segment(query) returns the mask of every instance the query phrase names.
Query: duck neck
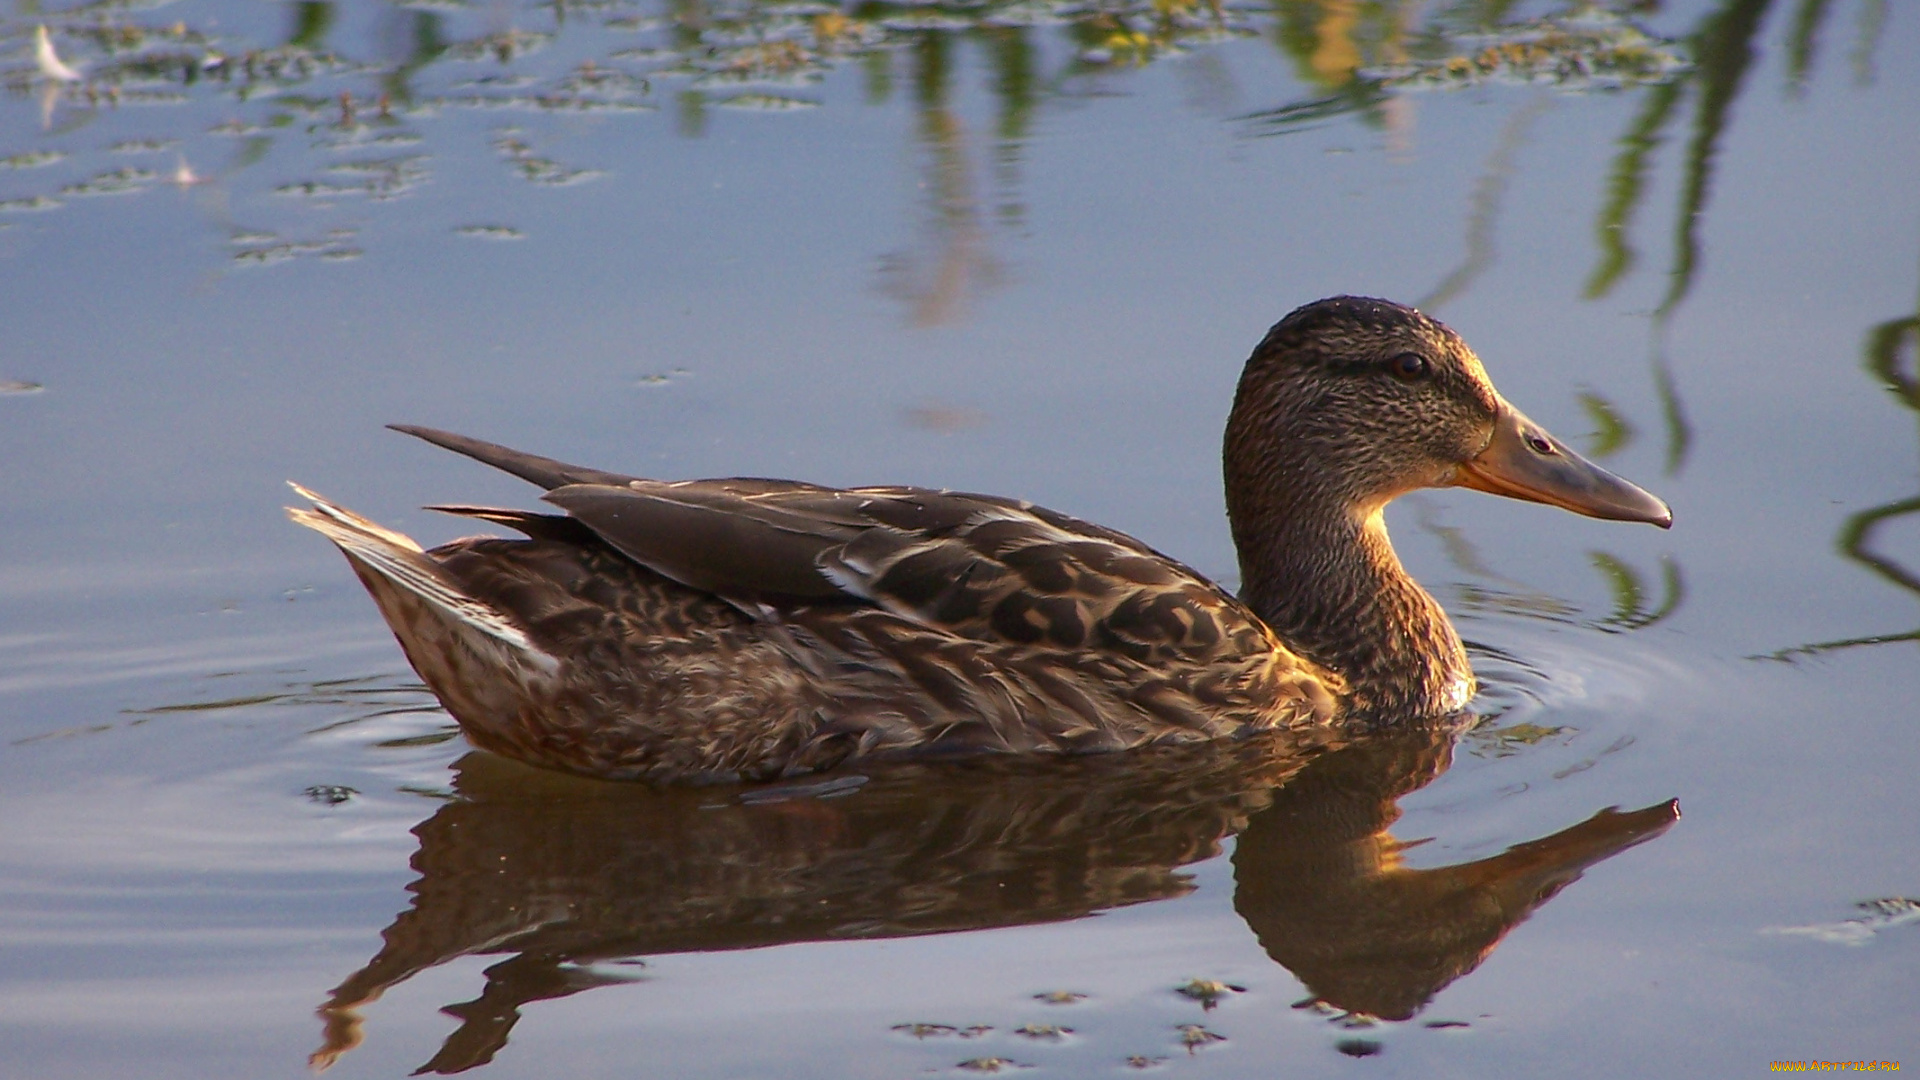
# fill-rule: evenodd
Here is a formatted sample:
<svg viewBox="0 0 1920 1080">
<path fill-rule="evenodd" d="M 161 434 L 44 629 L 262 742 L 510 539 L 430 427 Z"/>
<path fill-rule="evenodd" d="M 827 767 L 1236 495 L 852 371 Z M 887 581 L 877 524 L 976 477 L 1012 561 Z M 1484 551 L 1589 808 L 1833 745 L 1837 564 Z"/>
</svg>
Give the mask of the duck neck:
<svg viewBox="0 0 1920 1080">
<path fill-rule="evenodd" d="M 1240 555 L 1243 599 L 1289 647 L 1347 679 L 1351 712 L 1381 716 L 1437 715 L 1460 710 L 1474 691 L 1473 675 L 1462 644 L 1441 606 L 1406 573 L 1391 546 L 1379 508 L 1363 514 L 1347 513 L 1344 506 L 1317 513 L 1311 505 L 1239 507 L 1230 493 L 1229 510 Z"/>
</svg>

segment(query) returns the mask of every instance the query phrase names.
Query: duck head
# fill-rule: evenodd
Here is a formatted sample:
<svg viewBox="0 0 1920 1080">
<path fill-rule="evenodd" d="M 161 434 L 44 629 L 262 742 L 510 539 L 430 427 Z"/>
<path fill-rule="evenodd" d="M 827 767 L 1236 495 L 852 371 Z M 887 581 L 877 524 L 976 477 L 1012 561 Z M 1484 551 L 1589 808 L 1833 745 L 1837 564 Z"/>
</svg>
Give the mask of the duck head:
<svg viewBox="0 0 1920 1080">
<path fill-rule="evenodd" d="M 1339 296 L 1300 308 L 1273 327 L 1246 365 L 1229 428 L 1228 466 L 1240 465 L 1248 487 L 1278 484 L 1295 497 L 1316 497 L 1363 521 L 1399 495 L 1424 487 L 1461 486 L 1559 507 L 1597 518 L 1671 526 L 1671 512 L 1661 500 L 1585 459 L 1505 400 L 1494 388 L 1477 356 L 1457 333 L 1414 309 L 1382 300 Z M 1258 455 L 1235 455 L 1235 435 L 1244 443 L 1265 444 Z"/>
<path fill-rule="evenodd" d="M 1458 709 L 1473 686 L 1463 649 L 1440 607 L 1405 575 L 1388 543 L 1381 513 L 1391 499 L 1420 488 L 1460 486 L 1560 507 L 1593 517 L 1671 526 L 1671 512 L 1661 500 L 1588 461 L 1510 404 L 1496 391 L 1477 356 L 1453 330 L 1411 308 L 1383 300 L 1338 296 L 1299 308 L 1271 329 L 1245 366 L 1227 428 L 1225 458 L 1227 504 L 1241 561 L 1243 598 L 1287 641 L 1348 679 L 1356 699 L 1384 707 L 1430 711 Z"/>
</svg>

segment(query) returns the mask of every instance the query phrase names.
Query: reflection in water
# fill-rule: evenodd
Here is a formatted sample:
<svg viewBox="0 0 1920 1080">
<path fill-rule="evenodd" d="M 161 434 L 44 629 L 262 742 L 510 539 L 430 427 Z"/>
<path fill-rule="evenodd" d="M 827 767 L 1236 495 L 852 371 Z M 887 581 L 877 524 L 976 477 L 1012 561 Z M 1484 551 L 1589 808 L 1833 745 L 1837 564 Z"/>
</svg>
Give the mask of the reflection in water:
<svg viewBox="0 0 1920 1080">
<path fill-rule="evenodd" d="M 1494 82 L 1546 85 L 1570 90 L 1663 84 L 1687 64 L 1668 42 L 1648 34 L 1625 17 L 1639 6 L 1629 0 L 1567 4 L 1540 20 L 1515 18 L 1512 3 L 1447 4 L 1427 15 L 1421 0 L 1361 4 L 1350 0 L 1276 0 L 1276 45 L 1294 60 L 1299 78 L 1329 94 L 1250 115 L 1255 131 L 1272 135 L 1310 126 L 1332 116 L 1354 114 L 1390 132 L 1405 132 L 1410 123 L 1409 92 L 1468 87 Z"/>
<path fill-rule="evenodd" d="M 37 67 L 9 75 L 7 88 L 73 114 L 55 129 L 69 131 L 122 104 L 183 105 L 206 95 L 256 107 L 230 131 L 248 140 L 229 173 L 259 161 L 270 145 L 310 139 L 307 167 L 323 175 L 281 189 L 327 199 L 407 194 L 331 176 L 340 164 L 329 153 L 380 140 L 462 109 L 578 116 L 640 113 L 672 99 L 683 134 L 702 134 L 711 105 L 775 110 L 818 104 L 801 93 L 844 62 L 864 65 L 870 101 L 889 98 L 896 52 L 912 65 L 920 142 L 928 157 L 931 255 L 899 257 L 888 277 L 920 323 L 950 319 L 972 287 L 991 278 L 966 131 L 949 99 L 956 50 L 966 41 L 980 46 L 997 104 L 992 171 L 1001 218 L 1018 224 L 1020 150 L 1041 104 L 1081 93 L 1104 78 L 1222 40 L 1265 33 L 1319 96 L 1248 116 L 1254 131 L 1279 134 L 1347 114 L 1386 130 L 1394 147 L 1410 147 L 1413 93 L 1505 82 L 1572 90 L 1634 88 L 1644 94 L 1640 111 L 1623 136 L 1595 226 L 1601 256 L 1585 289 L 1590 299 L 1607 295 L 1634 265 L 1630 230 L 1654 155 L 1690 93 L 1695 104 L 1674 226 L 1674 255 L 1659 315 L 1671 315 L 1692 288 L 1701 256 L 1699 234 L 1719 144 L 1756 52 L 1755 39 L 1774 0 L 1724 0 L 1679 44 L 1649 35 L 1632 21 L 1639 0 L 1570 1 L 1540 19 L 1519 18 L 1508 2 L 1429 6 L 1418 0 L 1274 0 L 1270 13 L 1223 6 L 1209 0 L 1134 0 L 1090 6 L 1059 0 L 926 5 L 873 0 L 825 12 L 767 0 L 597 0 L 592 4 L 497 5 L 470 13 L 455 5 L 379 9 L 369 61 L 330 41 L 347 20 L 345 0 L 300 0 L 290 5 L 284 44 L 253 44 L 172 19 L 145 26 L 113 0 L 101 0 L 52 15 L 0 16 L 0 37 L 36 35 Z M 1786 32 L 1790 90 L 1810 79 L 1829 3 L 1804 2 Z M 98 181 L 130 193 L 157 187 L 158 174 L 135 166 L 0 205 L 52 209 Z M 1886 15 L 1882 0 L 1860 0 L 1854 69 L 1865 81 Z M 562 32 L 599 35 L 594 57 L 569 68 L 538 57 Z M 1463 288 L 1486 249 L 1471 224 L 1468 263 L 1436 292 L 1435 304 Z M 1496 199 L 1508 148 L 1497 151 L 1474 206 Z M 1057 25 L 1069 52 L 1046 71 L 1043 28 Z M 1667 394 L 1669 425 L 1685 436 L 1676 400 Z"/>
<path fill-rule="evenodd" d="M 1399 815 L 1392 799 L 1425 783 L 1446 767 L 1449 748 L 1400 739 L 1329 754 L 1275 794 L 1271 806 L 1251 819 L 1235 845 L 1235 906 L 1269 955 L 1296 975 L 1321 1002 L 1349 1012 L 1393 1020 L 1410 1019 L 1445 986 L 1476 968 L 1512 928 L 1596 863 L 1665 831 L 1679 815 L 1675 800 L 1625 814 L 1609 807 L 1576 826 L 1474 862 L 1420 871 L 1404 867 L 1399 854 L 1409 846 L 1385 831 Z"/>
<path fill-rule="evenodd" d="M 1862 86 L 1870 85 L 1874 78 L 1874 55 L 1885 25 L 1887 5 L 1885 0 L 1860 0 L 1858 20 L 1858 33 L 1855 47 L 1850 57 L 1856 82 Z"/>
<path fill-rule="evenodd" d="M 1915 314 L 1889 320 L 1874 327 L 1866 336 L 1864 361 L 1869 374 L 1889 391 L 1900 404 L 1920 416 L 1920 305 Z M 1895 585 L 1920 597 L 1920 573 L 1872 548 L 1874 533 L 1888 521 L 1920 513 L 1920 494 L 1862 510 L 1847 518 L 1836 541 L 1841 554 Z M 1920 627 L 1904 633 L 1880 634 L 1801 645 L 1771 654 L 1768 658 L 1781 660 L 1859 646 L 1905 641 L 1920 641 Z M 1910 364 L 1905 358 L 1910 352 L 1914 356 Z"/>
<path fill-rule="evenodd" d="M 445 714 L 426 686 L 414 679 L 399 680 L 381 676 L 358 676 L 315 681 L 291 680 L 269 690 L 195 700 L 126 711 L 141 719 L 170 714 L 219 712 L 265 705 L 326 708 L 346 714 L 305 732 L 315 736 L 389 718 L 407 716 L 436 716 L 432 732 L 407 738 L 404 742 L 385 741 L 373 744 L 384 747 L 430 745 L 457 737 L 457 727 L 445 722 Z"/>
<path fill-rule="evenodd" d="M 499 955 L 478 998 L 445 1009 L 462 1023 L 421 1072 L 455 1073 L 487 1062 L 505 1045 L 523 1006 L 634 978 L 633 960 L 651 954 L 902 936 L 1066 920 L 1114 907 L 1183 895 L 1195 886 L 1181 868 L 1219 853 L 1223 839 L 1235 834 L 1236 907 L 1268 951 L 1330 1008 L 1394 1019 L 1413 1016 L 1440 988 L 1476 967 L 1507 932 L 1589 866 L 1665 830 L 1678 816 L 1675 802 L 1625 814 L 1605 809 L 1586 822 L 1482 861 L 1429 870 L 1407 869 L 1387 829 L 1399 815 L 1395 799 L 1435 779 L 1451 762 L 1453 730 L 1435 728 L 1394 733 L 1320 754 L 1269 741 L 1047 762 L 983 761 L 907 767 L 728 796 L 742 789 L 664 789 L 586 781 L 524 768 L 476 751 L 457 763 L 453 797 L 416 828 L 414 902 L 385 930 L 379 954 L 335 989 L 321 1011 L 326 1036 L 312 1063 L 323 1068 L 362 1041 L 360 1009 L 421 970 L 467 955 Z"/>
<path fill-rule="evenodd" d="M 1687 148 L 1679 211 L 1675 219 L 1675 250 L 1666 293 L 1657 311 L 1657 319 L 1664 319 L 1685 299 L 1695 279 L 1700 252 L 1698 233 L 1709 194 L 1717 150 L 1742 83 L 1755 55 L 1753 40 L 1771 0 L 1732 0 L 1706 19 L 1690 40 L 1696 66 L 1671 84 L 1680 89 L 1697 82 L 1698 92 L 1693 136 Z"/>
<path fill-rule="evenodd" d="M 1705 17 L 1685 43 L 1694 64 L 1649 87 L 1640 110 L 1620 142 L 1621 149 L 1607 182 L 1607 198 L 1595 223 L 1601 255 L 1585 289 L 1588 300 L 1604 297 L 1624 278 L 1635 260 L 1630 241 L 1632 220 L 1646 189 L 1647 166 L 1688 92 L 1695 92 L 1693 131 L 1687 145 L 1678 207 L 1674 219 L 1674 252 L 1664 295 L 1656 311 L 1653 375 L 1668 433 L 1667 471 L 1674 474 L 1684 462 L 1691 435 L 1660 337 L 1665 324 L 1691 291 L 1701 260 L 1700 230 L 1709 197 L 1716 155 L 1747 73 L 1757 53 L 1755 41 L 1773 0 L 1726 0 Z M 1832 7 L 1822 0 L 1803 0 L 1787 34 L 1787 76 L 1789 93 L 1801 93 L 1812 74 L 1819 31 Z M 1872 56 L 1884 24 L 1884 5 L 1877 0 L 1862 0 L 1858 38 L 1853 57 L 1857 80 L 1870 81 Z"/>
<path fill-rule="evenodd" d="M 411 195 L 426 171 L 398 190 L 340 172 L 339 150 L 380 147 L 383 135 L 418 142 L 437 116 L 471 110 L 572 116 L 638 114 L 672 101 L 682 134 L 701 135 L 712 106 L 783 110 L 819 104 L 804 92 L 845 62 L 864 67 L 870 102 L 891 97 L 896 57 L 910 66 L 930 211 L 919 250 L 888 261 L 886 288 L 906 302 L 916 324 L 949 321 L 995 274 L 975 174 L 980 156 L 950 98 L 957 49 L 971 42 L 988 66 L 997 111 L 989 171 L 1000 220 L 1019 226 L 1021 150 L 1041 105 L 1096 89 L 1103 79 L 1223 40 L 1265 33 L 1319 96 L 1247 117 L 1257 133 L 1286 133 L 1344 114 L 1388 131 L 1391 150 L 1411 151 L 1414 92 L 1518 82 L 1566 90 L 1635 88 L 1644 104 L 1622 140 L 1595 229 L 1602 255 L 1586 287 L 1589 298 L 1607 295 L 1632 267 L 1631 229 L 1652 157 L 1690 93 L 1695 99 L 1663 317 L 1685 300 L 1700 261 L 1699 222 L 1707 202 L 1716 150 L 1755 53 L 1754 40 L 1773 0 L 1726 0 L 1679 44 L 1649 35 L 1632 21 L 1637 0 L 1570 3 L 1539 19 L 1519 18 L 1508 3 L 1429 6 L 1417 1 L 1275 0 L 1270 11 L 1226 7 L 1206 0 L 1134 0 L 1091 7 L 1060 0 L 927 5 L 872 1 L 824 12 L 766 0 L 599 0 L 588 6 L 561 4 L 380 8 L 366 59 L 335 40 L 348 19 L 346 0 L 300 0 L 290 5 L 283 44 L 253 44 L 176 20 L 145 25 L 103 0 L 28 24 L 0 14 L 0 35 L 45 31 L 47 60 L 7 81 L 10 92 L 42 96 L 54 131 L 70 131 L 123 104 L 184 105 L 210 97 L 253 108 L 221 129 L 246 139 L 227 174 L 257 163 L 275 146 L 310 150 L 302 167 L 320 174 L 279 189 L 311 200 Z M 1477 191 L 1467 261 L 1430 302 L 1456 296 L 1490 256 L 1486 235 L 1512 147 L 1502 146 Z M 160 186 L 157 172 L 135 166 L 0 204 L 53 209 L 100 181 L 132 193 Z M 1789 30 L 1790 87 L 1810 79 L 1827 4 L 1805 3 Z M 1876 0 L 1862 0 L 1853 66 L 1866 78 L 1885 13 Z M 545 58 L 561 34 L 590 35 L 588 59 L 570 67 Z M 1068 48 L 1063 60 L 1045 63 L 1051 26 Z M 146 109 L 174 138 L 189 134 L 163 110 Z M 1668 395 L 1670 428 L 1681 414 Z M 1514 123 L 1530 123 L 1537 100 Z"/>
<path fill-rule="evenodd" d="M 1670 476 L 1677 474 L 1684 461 L 1691 442 L 1692 434 L 1671 368 L 1665 353 L 1663 344 L 1656 342 L 1652 362 L 1652 372 L 1656 393 L 1661 404 L 1662 416 L 1667 436 L 1667 451 L 1665 457 L 1665 473 Z"/>
<path fill-rule="evenodd" d="M 1514 170 L 1514 160 L 1533 122 L 1547 111 L 1553 99 L 1537 92 L 1511 116 L 1501 132 L 1494 152 L 1472 191 L 1467 225 L 1466 254 L 1463 262 L 1446 275 L 1438 285 L 1414 305 L 1423 309 L 1437 308 L 1465 291 L 1495 260 L 1493 233 L 1501 203 Z"/>
<path fill-rule="evenodd" d="M 1589 555 L 1591 562 L 1607 582 L 1614 601 L 1613 613 L 1593 625 L 1597 628 L 1615 632 L 1640 629 L 1664 620 L 1677 610 L 1686 595 L 1677 562 L 1669 556 L 1663 556 L 1660 561 L 1662 583 L 1660 598 L 1656 603 L 1650 603 L 1649 594 L 1638 572 L 1633 567 L 1616 557 L 1602 551 L 1591 551 Z"/>
<path fill-rule="evenodd" d="M 1634 428 L 1609 401 L 1595 391 L 1587 390 L 1579 395 L 1580 405 L 1596 428 L 1589 447 L 1589 455 L 1597 459 L 1604 459 L 1616 453 L 1631 443 L 1636 435 Z"/>
<path fill-rule="evenodd" d="M 1577 5 L 1541 21 L 1515 21 L 1506 4 L 1450 6 L 1427 18 L 1420 3 L 1276 0 L 1271 11 L 1222 5 L 1212 0 L 1128 0 L 1091 6 L 1060 0 L 991 0 L 975 4 L 913 4 L 873 0 L 828 10 L 766 0 L 594 0 L 592 4 L 379 5 L 374 20 L 358 19 L 347 0 L 302 0 L 289 4 L 281 43 L 254 43 L 171 17 L 148 24 L 115 0 L 101 0 L 45 18 L 47 51 L 71 77 L 15 73 L 5 84 L 13 94 L 42 94 L 55 133 L 73 130 L 124 104 L 150 106 L 120 119 L 168 136 L 137 141 L 168 146 L 238 137 L 227 179 L 274 155 L 306 175 L 274 190 L 321 210 L 419 195 L 435 155 L 427 139 L 439 117 L 464 112 L 572 117 L 635 115 L 671 102 L 681 133 L 703 135 L 713 106 L 783 111 L 820 104 L 808 92 L 828 73 L 851 61 L 864 68 L 870 102 L 891 97 L 897 63 L 909 66 L 927 197 L 921 240 L 885 264 L 883 288 L 904 300 L 916 325 L 949 321 L 998 276 L 984 204 L 1004 227 L 1022 226 L 1021 163 L 1034 116 L 1045 103 L 1102 91 L 1105 79 L 1215 43 L 1268 33 L 1304 80 L 1331 96 L 1262 115 L 1269 131 L 1351 111 L 1388 130 L 1395 147 L 1410 148 L 1412 98 L 1401 91 L 1472 86 L 1492 79 L 1542 82 L 1565 88 L 1660 83 L 1684 65 L 1672 48 L 1612 12 L 1636 7 L 1630 0 Z M 268 266 L 301 256 L 345 260 L 361 253 L 342 238 L 294 239 L 221 220 L 237 265 Z M 983 154 L 951 99 L 959 50 L 970 43 L 985 61 L 996 109 L 990 151 Z M 0 198 L 0 209 L 55 209 L 75 197 L 107 190 L 134 195 L 163 186 L 159 172 L 134 165 L 17 198 Z M 518 172 L 537 183 L 573 183 L 598 175 L 547 160 L 510 157 Z M 520 235 L 509 221 L 455 227 L 461 235 Z M 15 37 L 43 24 L 0 13 L 0 37 Z M 346 40 L 343 27 L 366 25 L 368 41 Z M 205 157 L 212 147 L 188 145 L 179 152 Z M 519 128 L 501 127 L 496 135 L 519 141 Z M 197 115 L 159 107 L 198 105 Z"/>
<path fill-rule="evenodd" d="M 0 74 L 10 94 L 39 98 L 52 135 L 74 130 L 123 105 L 174 106 L 213 103 L 230 121 L 208 131 L 202 116 L 151 108 L 124 120 L 167 131 L 169 144 L 195 134 L 235 134 L 250 139 L 245 165 L 257 162 L 272 145 L 308 151 L 300 168 L 322 175 L 290 186 L 327 199 L 369 193 L 327 178 L 341 144 L 375 142 L 382 128 L 414 140 L 442 114 L 472 110 L 576 117 L 649 113 L 661 99 L 676 102 L 680 131 L 702 135 L 710 106 L 782 111 L 819 104 L 804 92 L 841 64 L 854 60 L 866 68 L 871 101 L 887 99 L 894 53 L 908 54 L 916 67 L 921 140 L 938 159 L 959 147 L 946 97 L 952 53 L 968 40 L 980 45 L 994 74 L 990 87 L 999 104 L 994 167 L 1005 217 L 1018 219 L 1018 158 L 1034 109 L 1046 98 L 1072 94 L 1084 79 L 1132 69 L 1191 48 L 1253 33 L 1258 12 L 1230 11 L 1203 0 L 1140 0 L 1089 7 L 1064 0 L 1005 0 L 956 6 L 869 1 L 836 10 L 769 0 L 595 0 L 591 3 L 376 5 L 368 42 L 342 42 L 341 27 L 365 24 L 346 0 L 299 0 L 286 6 L 288 23 L 280 44 L 252 42 L 171 16 L 148 24 L 118 0 L 100 0 L 47 15 L 31 7 L 0 15 L 0 40 L 35 36 L 37 65 Z M 55 208 L 74 192 L 58 190 L 0 202 L 8 208 Z M 1054 29 L 1069 51 L 1051 72 L 1042 70 L 1040 38 Z M 592 56 L 571 66 L 548 59 L 562 33 L 576 36 L 569 53 Z M 133 169 L 121 178 L 120 191 L 137 192 L 155 186 L 153 170 Z M 957 174 L 938 161 L 933 171 L 945 183 Z M 943 210 L 957 205 L 947 192 L 934 201 Z"/>
<path fill-rule="evenodd" d="M 1441 522 L 1431 502 L 1416 494 L 1405 499 L 1417 508 L 1416 526 L 1439 541 L 1450 563 L 1462 572 L 1481 580 L 1477 583 L 1456 583 L 1457 600 L 1469 611 L 1491 611 L 1615 632 L 1641 629 L 1669 618 L 1685 600 L 1685 590 L 1678 564 L 1670 555 L 1661 557 L 1661 586 L 1658 600 L 1654 600 L 1639 571 L 1622 559 L 1604 551 L 1589 551 L 1589 561 L 1606 584 L 1614 605 L 1610 614 L 1599 618 L 1582 618 L 1576 604 L 1511 578 L 1488 565 L 1464 531 Z"/>
<path fill-rule="evenodd" d="M 896 254 L 887 259 L 882 269 L 884 291 L 907 303 L 914 326 L 932 326 L 954 321 L 978 285 L 998 278 L 998 268 L 984 248 L 982 213 L 974 188 L 974 169 L 965 124 L 950 102 L 956 35 L 930 32 L 921 36 L 907 55 L 911 58 L 920 138 L 929 159 L 924 169 L 929 215 L 925 243 L 933 253 Z M 1002 62 L 999 83 L 1025 83 L 1025 39 L 1015 30 L 989 56 Z M 1014 135 L 1000 157 L 1011 184 L 1017 185 L 1018 137 L 1024 125 L 1016 122 Z M 1002 102 L 1018 101 L 1022 97 L 1017 89 Z"/>
<path fill-rule="evenodd" d="M 38 67 L 6 79 L 11 93 L 38 95 L 50 135 L 68 133 L 123 105 L 214 107 L 222 122 L 149 107 L 139 114 L 168 137 L 137 140 L 155 149 L 234 136 L 241 140 L 221 178 L 230 178 L 276 154 L 306 175 L 273 189 L 319 210 L 412 197 L 427 187 L 434 155 L 428 139 L 438 117 L 472 111 L 573 117 L 633 115 L 671 101 L 681 134 L 701 136 L 714 106 L 784 112 L 820 104 L 807 91 L 849 60 L 864 67 L 870 102 L 890 98 L 896 57 L 910 67 L 928 213 L 915 247 L 886 260 L 882 288 L 903 300 L 918 326 L 952 321 L 997 276 L 983 203 L 1009 228 L 1023 225 L 1020 163 L 1035 111 L 1046 99 L 1074 96 L 1085 83 L 1197 47 L 1254 34 L 1261 12 L 1226 9 L 1210 0 L 1134 0 L 1091 7 L 1062 0 L 927 5 L 874 0 L 836 9 L 761 0 L 594 0 L 590 3 L 378 5 L 368 41 L 343 41 L 342 27 L 365 25 L 345 0 L 299 0 L 289 5 L 283 41 L 255 44 L 180 20 L 146 25 L 116 0 L 98 0 L 31 25 L 0 13 L 0 39 L 38 31 Z M 235 266 L 271 266 L 306 256 L 335 261 L 361 255 L 339 228 L 320 238 L 284 238 L 277 229 L 243 228 L 222 217 L 216 223 Z M 960 48 L 976 45 L 988 66 L 997 107 L 991 156 L 981 155 L 951 98 Z M 0 210 L 57 209 L 81 194 L 140 194 L 162 185 L 156 170 L 124 165 L 91 178 L 0 201 Z M 504 153 L 517 173 L 538 184 L 576 183 L 600 175 L 526 153 Z M 491 238 L 524 236 L 509 222 L 456 225 L 457 235 Z M 571 66 L 550 60 L 563 33 L 573 37 L 569 54 L 591 56 Z M 494 142 L 525 145 L 521 128 L 501 125 Z M 994 192 L 983 200 L 976 171 L 985 171 Z"/>
</svg>

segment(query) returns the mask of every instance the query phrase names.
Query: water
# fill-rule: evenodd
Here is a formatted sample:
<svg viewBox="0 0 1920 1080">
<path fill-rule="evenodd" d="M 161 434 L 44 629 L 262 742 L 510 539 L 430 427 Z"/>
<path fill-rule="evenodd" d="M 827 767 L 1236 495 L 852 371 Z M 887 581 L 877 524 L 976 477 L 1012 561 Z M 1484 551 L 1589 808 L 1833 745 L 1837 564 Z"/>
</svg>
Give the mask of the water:
<svg viewBox="0 0 1920 1080">
<path fill-rule="evenodd" d="M 1899 4 L 1676 3 L 1635 17 L 1655 37 L 1550 38 L 1480 24 L 1559 12 L 1299 3 L 1128 20 L 1062 8 L 239 5 L 185 2 L 7 14 L 0 227 L 7 335 L 0 353 L 0 816 L 0 1073 L 25 1076 L 300 1075 L 318 1050 L 340 1077 L 484 1064 L 486 1075 L 903 1076 L 1004 1060 L 1074 1077 L 1154 1065 L 1201 1075 L 1751 1074 L 1775 1060 L 1913 1060 L 1918 932 L 1888 900 L 1920 896 L 1915 816 L 1916 462 L 1920 24 Z M 934 771 L 770 801 L 575 783 L 468 753 L 334 552 L 280 516 L 289 477 L 431 543 L 463 531 L 421 502 L 531 503 L 523 485 L 380 429 L 384 421 L 425 422 L 608 468 L 666 476 L 780 474 L 832 483 L 907 482 L 1016 494 L 1126 530 L 1226 581 L 1235 567 L 1218 492 L 1218 435 L 1240 362 L 1267 325 L 1297 303 L 1345 290 L 1420 302 L 1468 336 L 1514 403 L 1674 505 L 1671 534 L 1450 491 L 1407 498 L 1389 514 L 1401 554 L 1474 644 L 1490 721 L 1478 732 L 1290 773 L 1239 761 L 1057 773 Z M 47 98 L 33 39 L 40 23 L 82 79 Z M 1441 60 L 1506 57 L 1505 76 L 1477 81 Z M 1197 978 L 1229 985 L 1211 1009 L 1175 989 Z M 295 56 L 334 55 L 303 81 L 275 82 Z"/>
</svg>

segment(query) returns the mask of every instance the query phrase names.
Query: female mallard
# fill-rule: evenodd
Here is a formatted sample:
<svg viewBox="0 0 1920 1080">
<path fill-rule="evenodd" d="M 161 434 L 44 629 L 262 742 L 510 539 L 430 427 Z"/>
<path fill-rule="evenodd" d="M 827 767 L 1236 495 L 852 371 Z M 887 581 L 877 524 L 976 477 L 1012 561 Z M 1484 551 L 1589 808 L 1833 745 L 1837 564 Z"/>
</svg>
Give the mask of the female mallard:
<svg viewBox="0 0 1920 1080">
<path fill-rule="evenodd" d="M 413 665 L 475 745 L 533 764 L 596 776 L 670 781 L 777 777 L 827 768 L 853 758 L 960 753 L 1077 753 L 1456 712 L 1475 690 L 1468 658 L 1440 606 L 1403 571 L 1387 538 L 1381 511 L 1393 497 L 1423 487 L 1466 486 L 1604 518 L 1670 525 L 1662 501 L 1584 460 L 1500 398 L 1467 344 L 1439 322 L 1392 302 L 1342 296 L 1301 307 L 1272 328 L 1245 365 L 1224 440 L 1226 501 L 1244 581 L 1240 599 L 1131 537 L 1018 500 L 906 487 L 835 489 L 763 478 L 665 482 L 583 468 L 428 428 L 397 428 L 539 484 L 566 516 L 461 506 L 435 508 L 513 527 L 528 539 L 467 538 L 430 550 L 301 489 L 316 507 L 289 514 L 335 541 L 370 591 Z"/>
</svg>

